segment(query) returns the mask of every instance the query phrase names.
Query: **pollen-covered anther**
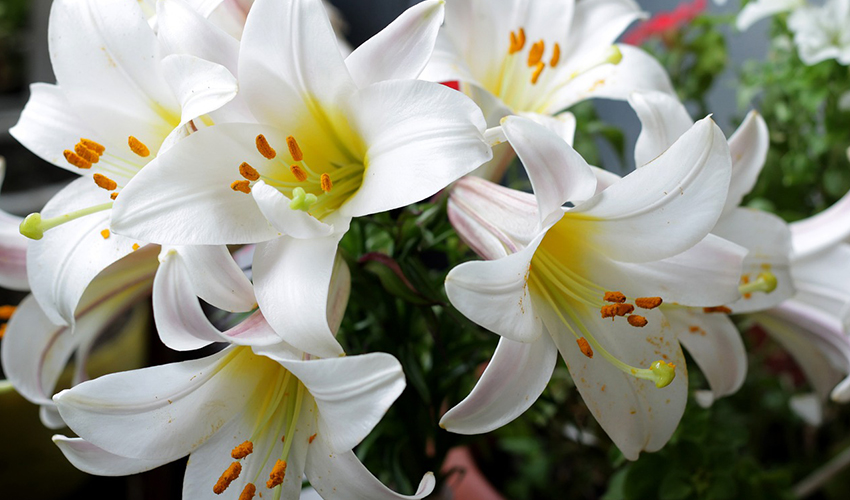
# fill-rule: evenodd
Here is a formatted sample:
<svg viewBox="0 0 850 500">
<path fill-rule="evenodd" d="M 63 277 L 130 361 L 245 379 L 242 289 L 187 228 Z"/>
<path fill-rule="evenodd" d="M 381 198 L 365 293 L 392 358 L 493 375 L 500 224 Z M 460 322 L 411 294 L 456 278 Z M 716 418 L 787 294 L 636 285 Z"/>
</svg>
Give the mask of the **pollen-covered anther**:
<svg viewBox="0 0 850 500">
<path fill-rule="evenodd" d="M 299 182 L 303 182 L 307 180 L 308 176 L 300 166 L 296 165 L 291 165 L 290 169 L 292 173 Z"/>
<path fill-rule="evenodd" d="M 241 493 L 238 500 L 252 500 L 256 493 L 256 486 L 252 483 L 246 484 Z"/>
<path fill-rule="evenodd" d="M 320 182 L 322 191 L 326 192 L 326 193 L 331 191 L 333 184 L 329 174 L 325 173 L 321 174 Z"/>
<path fill-rule="evenodd" d="M 576 341 L 582 353 L 589 358 L 593 359 L 593 351 L 587 340 L 583 336 Z"/>
<path fill-rule="evenodd" d="M 558 43 L 554 43 L 553 52 L 550 62 L 550 66 L 554 68 L 555 67 L 556 67 L 559 62 L 561 53 L 559 44 Z"/>
<path fill-rule="evenodd" d="M 221 494 L 228 488 L 230 484 L 238 478 L 242 469 L 242 465 L 238 462 L 233 462 L 224 472 L 213 487 L 214 494 Z"/>
<path fill-rule="evenodd" d="M 250 441 L 246 441 L 241 444 L 237 446 L 232 450 L 231 455 L 232 458 L 237 460 L 242 459 L 254 452 L 253 451 L 253 443 Z"/>
<path fill-rule="evenodd" d="M 118 188 L 117 183 L 113 180 L 99 173 L 95 173 L 93 176 L 93 180 L 97 186 L 108 191 L 112 191 Z"/>
<path fill-rule="evenodd" d="M 526 36 L 523 28 L 518 28 L 520 29 L 516 32 L 511 31 L 510 38 L 509 55 L 512 55 L 523 50 L 526 40 Z"/>
<path fill-rule="evenodd" d="M 99 162 L 100 156 L 96 152 L 85 147 L 82 143 L 77 143 L 74 148 L 74 152 L 79 156 L 83 158 L 93 164 Z"/>
<path fill-rule="evenodd" d="M 271 146 L 268 141 L 262 133 L 256 137 L 256 145 L 257 149 L 263 157 L 270 160 L 275 158 L 277 154 L 275 150 Z"/>
<path fill-rule="evenodd" d="M 150 150 L 147 146 L 134 136 L 128 136 L 128 145 L 132 152 L 139 156 L 144 158 L 150 156 Z"/>
<path fill-rule="evenodd" d="M 630 315 L 627 319 L 628 323 L 632 326 L 637 327 L 644 327 L 649 323 L 645 317 L 638 315 Z"/>
<path fill-rule="evenodd" d="M 68 150 L 64 150 L 63 154 L 67 162 L 72 165 L 78 168 L 83 169 L 91 169 L 92 163 L 78 155 L 74 151 Z"/>
<path fill-rule="evenodd" d="M 718 313 L 731 314 L 732 310 L 729 308 L 725 306 L 714 306 L 712 307 L 704 307 L 703 310 L 704 313 Z"/>
<path fill-rule="evenodd" d="M 538 62 L 536 67 L 532 75 L 531 82 L 534 86 L 537 83 L 545 67 L 545 63 L 541 62 Z"/>
<path fill-rule="evenodd" d="M 640 298 L 636 298 L 634 302 L 637 307 L 644 309 L 653 309 L 661 305 L 663 301 L 661 297 L 642 297 Z"/>
<path fill-rule="evenodd" d="M 618 291 L 614 292 L 609 291 L 605 293 L 603 298 L 606 302 L 621 303 L 626 302 L 626 296 L 622 293 Z"/>
<path fill-rule="evenodd" d="M 81 138 L 79 144 L 90 150 L 95 152 L 99 157 L 104 154 L 106 147 L 92 140 L 84 138 Z"/>
<path fill-rule="evenodd" d="M 529 51 L 528 58 L 527 62 L 529 67 L 535 67 L 541 62 L 542 58 L 545 48 L 545 44 L 543 40 L 540 40 L 532 45 Z"/>
<path fill-rule="evenodd" d="M 14 313 L 16 309 L 16 306 L 8 305 L 0 306 L 0 320 L 7 321 L 11 318 Z"/>
<path fill-rule="evenodd" d="M 246 179 L 250 181 L 256 181 L 260 179 L 260 175 L 259 172 L 246 162 L 243 162 L 239 167 L 239 171 L 242 176 Z"/>
<path fill-rule="evenodd" d="M 295 138 L 292 136 L 288 136 L 286 141 L 291 156 L 294 161 L 299 162 L 303 160 L 303 153 Z"/>
<path fill-rule="evenodd" d="M 251 192 L 250 182 L 247 180 L 241 180 L 235 181 L 230 186 L 232 190 L 241 192 L 246 194 L 250 194 Z"/>
<path fill-rule="evenodd" d="M 271 489 L 283 483 L 286 471 L 287 466 L 287 462 L 283 460 L 277 460 L 270 474 L 269 479 L 266 484 L 267 488 Z"/>
<path fill-rule="evenodd" d="M 601 310 L 601 314 L 602 318 L 614 318 L 618 316 L 624 316 L 633 312 L 635 307 L 631 304 L 619 303 L 617 304 L 613 304 L 602 306 Z"/>
</svg>

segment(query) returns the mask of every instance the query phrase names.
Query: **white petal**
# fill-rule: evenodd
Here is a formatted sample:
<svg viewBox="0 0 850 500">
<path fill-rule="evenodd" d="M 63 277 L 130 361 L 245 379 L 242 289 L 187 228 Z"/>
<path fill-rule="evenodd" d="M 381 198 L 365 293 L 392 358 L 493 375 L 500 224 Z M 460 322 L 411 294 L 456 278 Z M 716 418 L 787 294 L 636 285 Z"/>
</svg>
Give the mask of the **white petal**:
<svg viewBox="0 0 850 500">
<path fill-rule="evenodd" d="M 542 238 L 542 234 L 527 248 L 503 258 L 491 261 L 476 261 L 464 263 L 452 269 L 446 277 L 445 288 L 450 301 L 465 316 L 479 325 L 507 338 L 520 342 L 532 342 L 538 339 L 543 332 L 542 324 L 532 303 L 531 296 L 528 289 L 527 276 L 532 257 Z"/>
<path fill-rule="evenodd" d="M 577 125 L 575 115 L 570 112 L 563 112 L 553 116 L 545 115 L 537 113 L 518 113 L 518 115 L 529 119 L 545 127 L 556 134 L 565 142 L 571 146 L 573 146 L 576 127 Z"/>
<path fill-rule="evenodd" d="M 409 496 L 399 494 L 389 489 L 373 476 L 352 451 L 336 453 L 320 439 L 311 444 L 307 458 L 307 478 L 324 500 L 338 499 L 355 500 L 417 500 L 425 498 L 432 493 L 436 484 L 436 480 L 433 473 L 429 472 L 424 475 L 414 495 Z"/>
<path fill-rule="evenodd" d="M 277 360 L 302 382 L 314 399 L 318 408 L 318 433 L 334 452 L 340 453 L 350 451 L 368 435 L 405 388 L 405 382 L 401 364 L 392 356 L 385 353 L 370 353 L 362 355 L 305 361 L 281 359 Z"/>
<path fill-rule="evenodd" d="M 286 197 L 279 190 L 267 185 L 264 181 L 260 181 L 252 187 L 252 195 L 259 209 L 269 222 L 282 234 L 296 238 L 305 239 L 326 237 L 334 232 L 334 226 L 321 221 L 303 211 L 293 209 L 289 206 L 291 199 Z"/>
<path fill-rule="evenodd" d="M 708 118 L 696 124 L 673 145 L 653 162 L 633 172 L 586 202 L 576 207 L 571 213 L 592 219 L 585 223 L 592 227 L 594 243 L 611 258 L 625 262 L 644 262 L 666 258 L 682 252 L 702 240 L 717 222 L 724 204 L 731 173 L 731 164 L 727 142 L 717 125 Z"/>
<path fill-rule="evenodd" d="M 741 125 L 728 141 L 732 158 L 732 175 L 729 193 L 724 210 L 724 215 L 729 213 L 740 205 L 743 198 L 752 190 L 765 163 L 770 142 L 769 132 L 766 123 L 759 113 L 751 111 Z"/>
<path fill-rule="evenodd" d="M 462 434 L 476 434 L 489 432 L 507 424 L 526 411 L 538 398 L 548 384 L 557 360 L 557 350 L 549 335 L 541 335 L 537 341 L 530 343 L 519 343 L 502 337 L 494 354 L 483 374 L 467 397 L 443 415 L 440 421 L 440 426 L 451 432 Z"/>
<path fill-rule="evenodd" d="M 847 239 L 850 234 L 850 193 L 844 195 L 841 199 L 823 212 L 803 220 L 790 224 L 793 239 L 794 257 L 805 257 Z"/>
<path fill-rule="evenodd" d="M 727 315 L 720 313 L 704 313 L 698 310 L 683 308 L 665 308 L 663 312 L 669 321 L 681 344 L 686 348 L 705 376 L 711 388 L 712 400 L 735 393 L 742 385 L 746 376 L 747 368 L 746 351 L 739 332 L 737 328 Z"/>
<path fill-rule="evenodd" d="M 507 117 L 503 122 L 502 127 L 508 139 L 522 161 L 531 182 L 538 205 L 541 227 L 553 222 L 562 216 L 561 206 L 566 202 L 581 203 L 592 197 L 596 189 L 596 177 L 582 157 L 560 137 L 543 126 L 522 117 Z"/>
<path fill-rule="evenodd" d="M 21 291 L 29 290 L 26 272 L 26 253 L 29 240 L 20 234 L 19 226 L 23 219 L 0 210 L 0 287 Z M 0 186 L 2 186 L 5 175 L 6 166 L 4 158 L 0 157 Z"/>
<path fill-rule="evenodd" d="M 850 257 L 850 246 L 842 244 L 802 259 L 795 259 L 792 265 L 792 276 L 798 293 L 793 300 L 807 304 L 842 322 L 846 332 L 850 324 L 850 268 L 846 265 Z"/>
<path fill-rule="evenodd" d="M 592 58 L 611 45 L 625 30 L 632 22 L 646 16 L 640 9 L 637 3 L 631 0 L 597 0 L 589 2 L 577 2 L 568 40 L 564 45 L 567 53 L 563 55 L 571 60 L 570 62 L 579 66 L 585 61 Z"/>
<path fill-rule="evenodd" d="M 346 215 L 359 216 L 385 211 L 407 205 L 429 197 L 491 158 L 492 154 L 489 146 L 483 139 L 485 124 L 479 109 L 463 95 L 444 86 L 428 82 L 395 80 L 374 84 L 357 92 L 350 103 L 349 114 L 368 148 L 365 165 L 366 169 L 360 189 L 339 210 Z"/>
<path fill-rule="evenodd" d="M 445 0 L 425 0 L 406 10 L 388 26 L 358 47 L 346 58 L 345 62 L 356 84 L 361 88 L 380 81 L 395 79 L 414 79 L 419 76 L 429 59 L 434 48 L 438 31 L 443 22 L 445 13 Z"/>
<path fill-rule="evenodd" d="M 147 471 L 160 466 L 168 462 L 161 460 L 151 460 L 127 458 L 110 453 L 80 438 L 70 438 L 60 435 L 55 435 L 52 439 L 72 465 L 84 472 L 95 475 L 104 476 L 122 476 L 135 474 Z"/>
<path fill-rule="evenodd" d="M 266 318 L 283 340 L 301 350 L 320 357 L 331 358 L 343 354 L 342 348 L 335 338 L 328 324 L 328 294 L 340 235 L 306 240 L 284 237 L 257 246 L 254 261 L 254 278 L 257 301 Z"/>
<path fill-rule="evenodd" d="M 791 10 L 803 4 L 802 0 L 757 0 L 746 5 L 739 14 L 736 21 L 736 26 L 739 30 L 744 31 L 758 21 L 764 18 L 783 12 Z"/>
<path fill-rule="evenodd" d="M 226 67 L 200 58 L 193 55 L 180 54 L 167 56 L 162 62 L 164 77 L 168 82 L 181 104 L 182 113 L 179 126 L 185 125 L 192 120 L 219 109 L 234 99 L 238 91 L 238 85 L 235 77 Z"/>
<path fill-rule="evenodd" d="M 641 131 L 635 146 L 635 164 L 640 167 L 650 162 L 673 145 L 678 138 L 693 126 L 693 121 L 684 106 L 675 95 L 659 92 L 635 92 L 629 98 L 629 103 L 636 113 L 641 122 Z"/>
<path fill-rule="evenodd" d="M 243 312 L 255 309 L 256 303 L 252 284 L 225 246 L 196 246 L 176 247 L 176 251 L 180 255 L 192 281 L 192 286 L 196 295 L 217 308 L 233 312 Z"/>
<path fill-rule="evenodd" d="M 202 14 L 182 1 L 160 1 L 157 6 L 158 16 L 157 36 L 167 51 L 173 54 L 190 54 L 223 66 L 235 75 L 238 70 L 238 61 L 239 45 L 238 41 L 207 20 Z"/>
</svg>

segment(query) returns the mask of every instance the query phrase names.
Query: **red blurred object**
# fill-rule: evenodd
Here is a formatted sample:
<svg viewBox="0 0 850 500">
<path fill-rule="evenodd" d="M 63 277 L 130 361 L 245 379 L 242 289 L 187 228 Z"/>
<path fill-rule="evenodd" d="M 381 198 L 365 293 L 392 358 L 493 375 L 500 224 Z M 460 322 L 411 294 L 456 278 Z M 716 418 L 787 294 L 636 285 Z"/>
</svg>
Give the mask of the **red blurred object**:
<svg viewBox="0 0 850 500">
<path fill-rule="evenodd" d="M 445 82 L 441 82 L 441 84 L 454 90 L 458 91 L 460 90 L 459 81 L 447 81 Z"/>
<path fill-rule="evenodd" d="M 707 0 L 694 0 L 690 2 L 682 1 L 673 11 L 660 12 L 638 25 L 627 33 L 624 37 L 623 41 L 628 44 L 637 46 L 642 44 L 653 37 L 663 38 L 672 31 L 677 31 L 688 24 L 705 10 L 707 6 Z"/>
</svg>

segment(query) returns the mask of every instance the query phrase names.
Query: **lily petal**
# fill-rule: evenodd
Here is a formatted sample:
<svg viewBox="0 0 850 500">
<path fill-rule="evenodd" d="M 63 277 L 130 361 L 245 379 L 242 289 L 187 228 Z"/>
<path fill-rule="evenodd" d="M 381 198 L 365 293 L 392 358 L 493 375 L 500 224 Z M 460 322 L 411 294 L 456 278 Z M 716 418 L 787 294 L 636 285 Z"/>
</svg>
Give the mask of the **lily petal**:
<svg viewBox="0 0 850 500">
<path fill-rule="evenodd" d="M 260 181 L 252 187 L 252 195 L 259 209 L 272 225 L 281 233 L 294 238 L 305 239 L 326 237 L 334 232 L 334 226 L 319 220 L 305 212 L 289 208 L 291 200 L 276 189 L 267 185 L 264 181 Z"/>
<path fill-rule="evenodd" d="M 839 242 L 847 239 L 850 235 L 850 193 L 844 195 L 841 199 L 823 212 L 803 220 L 790 224 L 793 239 L 794 257 L 802 258 L 834 245 Z"/>
<path fill-rule="evenodd" d="M 225 246 L 207 246 L 195 245 L 175 248 L 188 272 L 195 294 L 217 308 L 232 312 L 243 312 L 255 309 L 256 301 L 252 284 Z"/>
<path fill-rule="evenodd" d="M 148 460 L 127 458 L 110 453 L 80 438 L 70 438 L 60 435 L 54 435 L 52 440 L 73 466 L 86 473 L 101 476 L 122 476 L 135 474 L 147 471 L 168 463 L 162 460 Z"/>
<path fill-rule="evenodd" d="M 693 126 L 693 121 L 683 104 L 673 95 L 660 92 L 635 92 L 629 98 L 629 104 L 635 111 L 641 122 L 641 131 L 635 146 L 635 162 L 636 166 L 642 166 L 652 161 L 676 142 L 681 135 Z"/>
<path fill-rule="evenodd" d="M 233 75 L 237 74 L 238 64 L 239 42 L 235 39 L 206 19 L 203 14 L 182 1 L 166 0 L 157 2 L 157 13 L 158 17 L 157 34 L 158 38 L 169 53 L 176 54 L 190 54 L 223 66 Z"/>
<path fill-rule="evenodd" d="M 729 193 L 724 210 L 724 217 L 740 205 L 744 197 L 752 190 L 765 163 L 770 143 L 768 128 L 760 114 L 755 111 L 751 111 L 740 126 L 728 141 L 732 158 L 732 175 Z"/>
<path fill-rule="evenodd" d="M 238 85 L 235 77 L 223 66 L 192 55 L 182 54 L 174 54 L 163 59 L 162 65 L 164 77 L 168 82 L 181 104 L 182 114 L 179 126 L 183 126 L 192 120 L 221 108 L 234 99 L 238 91 Z"/>
<path fill-rule="evenodd" d="M 0 210 L 0 287 L 21 291 L 29 291 L 29 286 L 26 273 L 26 253 L 29 240 L 20 234 L 19 226 L 23 219 Z M 2 186 L 5 175 L 6 164 L 4 159 L 0 156 L 0 186 Z"/>
</svg>

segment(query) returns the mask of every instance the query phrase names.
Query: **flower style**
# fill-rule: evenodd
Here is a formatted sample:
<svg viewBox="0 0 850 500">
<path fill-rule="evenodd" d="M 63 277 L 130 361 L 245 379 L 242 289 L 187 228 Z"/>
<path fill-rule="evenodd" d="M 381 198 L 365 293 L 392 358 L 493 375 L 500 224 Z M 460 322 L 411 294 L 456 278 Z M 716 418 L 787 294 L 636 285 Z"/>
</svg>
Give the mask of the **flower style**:
<svg viewBox="0 0 850 500">
<path fill-rule="evenodd" d="M 337 48 L 326 16 L 318 0 L 257 0 L 250 11 L 240 48 L 238 67 L 241 93 L 258 124 L 218 124 L 190 135 L 144 169 L 116 202 L 112 223 L 117 232 L 155 242 L 174 244 L 220 244 L 259 243 L 253 263 L 257 300 L 267 319 L 289 344 L 315 355 L 332 358 L 343 351 L 324 323 L 324 304 L 338 241 L 347 229 L 350 218 L 399 207 L 428 197 L 490 158 L 490 149 L 483 136 L 485 125 L 479 109 L 465 97 L 440 85 L 414 80 L 430 56 L 444 9 L 441 0 L 420 2 L 343 60 Z"/>
<path fill-rule="evenodd" d="M 760 20 L 777 14 L 794 10 L 806 5 L 806 0 L 755 0 L 747 4 L 740 12 L 736 20 L 736 26 L 739 30 L 744 31 Z"/>
<path fill-rule="evenodd" d="M 662 301 L 693 306 L 712 306 L 737 300 L 743 249 L 709 233 L 720 216 L 728 190 L 731 166 L 728 144 L 710 118 L 697 123 L 661 156 L 598 193 L 595 173 L 560 137 L 543 127 L 519 116 L 504 119 L 503 131 L 527 169 L 535 193 L 534 197 L 470 177 L 455 185 L 450 203 L 450 216 L 459 233 L 485 257 L 497 260 L 464 263 L 449 272 L 445 287 L 452 304 L 473 321 L 503 337 L 492 360 L 470 396 L 442 417 L 441 425 L 454 432 L 473 433 L 490 431 L 516 418 L 534 402 L 547 385 L 560 350 L 581 393 L 596 418 L 627 458 L 635 460 L 641 450 L 657 450 L 667 442 L 681 417 L 687 397 L 687 373 L 676 335 L 658 308 Z M 568 200 L 574 207 L 561 207 Z"/>
<path fill-rule="evenodd" d="M 850 31 L 846 28 L 850 22 L 850 0 L 829 0 L 822 6 L 807 6 L 799 8 L 792 13 L 788 20 L 788 26 L 794 34 L 794 41 L 800 57 L 805 64 L 812 65 L 828 59 L 835 59 L 842 65 L 850 65 Z"/>
<path fill-rule="evenodd" d="M 753 110 L 728 141 L 732 159 L 732 171 L 728 195 L 720 218 L 711 233 L 746 248 L 748 253 L 744 262 L 740 289 L 743 296 L 736 302 L 724 305 L 729 312 L 742 313 L 768 309 L 791 297 L 795 293 L 790 268 L 791 234 L 787 224 L 775 215 L 739 206 L 743 198 L 753 187 L 765 162 L 769 141 L 767 126 L 761 116 Z M 736 392 L 743 382 L 746 372 L 746 353 L 737 328 L 725 314 L 715 312 L 707 313 L 697 308 L 676 308 L 664 312 L 681 342 L 689 351 L 708 379 L 712 392 L 698 392 L 698 401 L 707 405 L 716 398 Z M 642 130 L 636 144 L 635 155 L 636 164 L 641 165 L 662 153 L 694 124 L 687 111 L 677 99 L 665 93 L 634 93 L 628 100 L 642 122 Z"/>
</svg>

